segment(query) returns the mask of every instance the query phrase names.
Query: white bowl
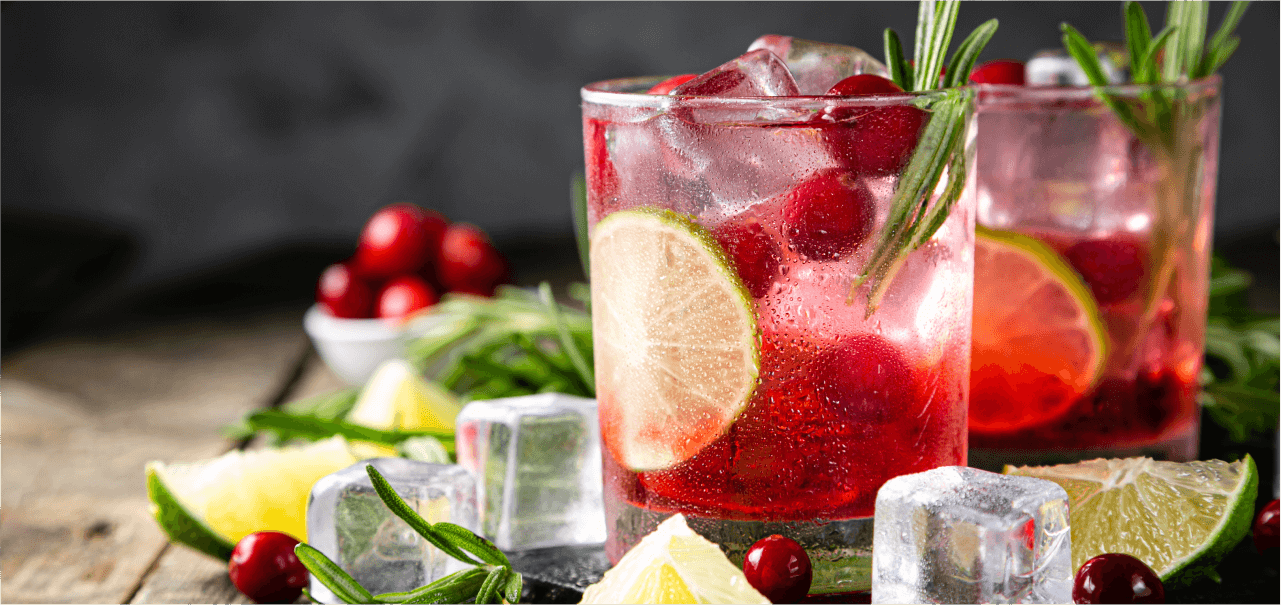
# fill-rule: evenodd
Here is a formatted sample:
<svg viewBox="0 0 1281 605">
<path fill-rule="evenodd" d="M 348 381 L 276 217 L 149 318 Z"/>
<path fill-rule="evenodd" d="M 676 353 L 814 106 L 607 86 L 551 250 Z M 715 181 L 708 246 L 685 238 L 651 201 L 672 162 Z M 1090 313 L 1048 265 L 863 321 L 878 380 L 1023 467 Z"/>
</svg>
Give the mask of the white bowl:
<svg viewBox="0 0 1281 605">
<path fill-rule="evenodd" d="M 418 334 L 438 322 L 430 320 L 430 316 L 417 318 L 412 322 L 397 323 L 379 319 L 350 319 L 333 317 L 320 309 L 319 305 L 313 305 L 304 315 L 304 328 L 322 359 L 331 370 L 347 383 L 354 386 L 362 386 L 382 362 L 402 356 L 406 345 Z"/>
</svg>

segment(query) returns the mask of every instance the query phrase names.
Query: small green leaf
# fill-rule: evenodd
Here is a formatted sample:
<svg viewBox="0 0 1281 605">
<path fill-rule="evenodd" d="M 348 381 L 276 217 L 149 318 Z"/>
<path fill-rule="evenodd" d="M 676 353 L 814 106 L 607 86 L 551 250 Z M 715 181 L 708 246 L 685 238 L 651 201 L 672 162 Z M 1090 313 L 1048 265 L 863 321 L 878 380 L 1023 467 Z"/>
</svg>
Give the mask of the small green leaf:
<svg viewBox="0 0 1281 605">
<path fill-rule="evenodd" d="M 505 600 L 509 603 L 515 604 L 520 602 L 523 586 L 523 578 L 521 574 L 511 571 L 507 578 L 506 585 L 503 591 Z"/>
<path fill-rule="evenodd" d="M 251 413 L 246 419 L 249 424 L 257 430 L 275 429 L 284 430 L 309 439 L 322 439 L 334 435 L 341 435 L 348 439 L 389 444 L 395 444 L 410 438 L 420 436 L 432 436 L 451 446 L 454 440 L 453 432 L 438 430 L 397 430 L 391 431 L 376 429 L 342 421 L 309 416 L 293 415 L 277 409 L 264 409 Z"/>
<path fill-rule="evenodd" d="M 1136 82 L 1143 82 L 1147 80 L 1141 78 L 1143 63 L 1140 59 L 1147 54 L 1152 41 L 1152 36 L 1149 22 L 1145 12 L 1139 3 L 1131 0 L 1124 3 L 1124 11 L 1126 30 L 1126 40 L 1131 66 L 1132 79 Z"/>
<path fill-rule="evenodd" d="M 912 80 L 912 69 L 903 54 L 901 43 L 895 31 L 889 27 L 884 32 L 884 41 L 886 64 L 892 81 L 902 89 L 909 90 Z"/>
<path fill-rule="evenodd" d="M 908 91 L 924 91 L 938 88 L 940 74 L 953 33 L 959 9 L 959 0 L 920 0 L 916 41 L 914 58 L 916 63 L 912 88 Z"/>
<path fill-rule="evenodd" d="M 488 570 L 474 567 L 469 569 L 453 573 L 412 591 L 377 594 L 374 598 L 393 603 L 423 603 L 428 602 L 451 603 L 462 603 L 474 597 L 481 585 L 488 576 Z"/>
<path fill-rule="evenodd" d="M 589 255 L 590 249 L 589 236 L 586 182 L 583 173 L 575 173 L 571 180 L 571 206 L 574 223 L 574 230 L 581 262 L 585 276 L 590 276 L 590 260 Z"/>
<path fill-rule="evenodd" d="M 318 579 L 340 599 L 347 603 L 381 603 L 340 567 L 319 551 L 305 543 L 300 543 L 295 546 L 294 551 L 300 562 Z"/>
<path fill-rule="evenodd" d="M 510 567 L 510 562 L 507 557 L 490 542 L 465 528 L 448 522 L 441 522 L 433 525 L 433 529 L 443 536 L 449 539 L 451 543 L 475 555 L 484 562 L 492 565 Z"/>
<path fill-rule="evenodd" d="M 433 526 L 407 505 L 399 495 L 373 465 L 366 465 L 366 469 L 375 490 L 383 501 L 393 513 L 404 521 L 425 539 L 442 551 L 454 558 L 468 564 L 477 565 L 482 564 L 470 557 L 453 543 L 433 530 Z"/>
<path fill-rule="evenodd" d="M 560 338 L 562 347 L 569 356 L 584 383 L 594 391 L 595 387 L 594 374 L 592 369 L 584 359 L 582 353 L 573 339 L 570 335 L 569 330 L 563 319 L 559 304 L 555 302 L 551 287 L 546 281 L 539 284 L 539 294 L 552 318 L 557 333 Z"/>
<path fill-rule="evenodd" d="M 944 87 L 965 86 L 968 82 L 968 77 L 981 53 L 998 28 L 998 19 L 991 19 L 973 30 L 958 46 L 948 67 L 948 72 L 945 78 Z"/>
<path fill-rule="evenodd" d="M 489 575 L 481 586 L 475 597 L 475 603 L 479 604 L 490 604 L 497 603 L 500 590 L 504 587 L 508 570 L 506 567 L 499 567 L 490 571 Z"/>
</svg>

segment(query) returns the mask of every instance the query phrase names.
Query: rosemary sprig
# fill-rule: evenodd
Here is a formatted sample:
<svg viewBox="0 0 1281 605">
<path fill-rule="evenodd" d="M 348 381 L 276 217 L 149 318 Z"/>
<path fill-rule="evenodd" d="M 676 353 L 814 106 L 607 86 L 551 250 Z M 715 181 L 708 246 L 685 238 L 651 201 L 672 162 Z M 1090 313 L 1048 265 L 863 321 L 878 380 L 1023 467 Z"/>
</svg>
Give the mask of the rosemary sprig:
<svg viewBox="0 0 1281 605">
<path fill-rule="evenodd" d="M 473 567 L 441 578 L 427 585 L 408 591 L 373 595 L 338 565 L 310 545 L 301 542 L 294 550 L 305 567 L 320 581 L 346 603 L 498 603 L 500 597 L 510 603 L 519 603 L 522 587 L 522 575 L 513 570 L 509 559 L 489 541 L 460 526 L 446 522 L 429 523 L 408 505 L 373 465 L 365 465 L 374 489 L 386 506 L 427 541 L 446 554 Z"/>
<path fill-rule="evenodd" d="M 872 315 L 906 256 L 930 239 L 945 221 L 962 191 L 965 180 L 965 143 L 972 105 L 972 92 L 953 88 L 964 84 L 980 53 L 997 29 L 998 23 L 994 18 L 979 26 L 959 44 L 948 66 L 948 73 L 941 79 L 944 91 L 918 100 L 918 106 L 932 112 L 908 164 L 902 173 L 892 199 L 888 219 L 869 261 L 851 285 L 846 304 L 852 304 L 863 286 L 868 285 L 866 316 Z M 886 61 L 892 80 L 906 91 L 924 91 L 936 89 L 960 8 L 957 0 L 920 0 L 914 52 L 915 68 L 905 59 L 897 33 L 887 27 L 884 34 Z M 945 174 L 948 180 L 936 199 L 935 194 Z"/>
</svg>

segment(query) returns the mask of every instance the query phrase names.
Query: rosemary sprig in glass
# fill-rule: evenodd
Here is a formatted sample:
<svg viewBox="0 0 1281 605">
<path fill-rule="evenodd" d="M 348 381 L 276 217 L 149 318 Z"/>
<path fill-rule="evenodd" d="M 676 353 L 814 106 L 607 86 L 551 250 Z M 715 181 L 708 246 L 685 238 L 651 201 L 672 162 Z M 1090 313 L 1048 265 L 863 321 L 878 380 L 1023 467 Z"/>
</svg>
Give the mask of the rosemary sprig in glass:
<svg viewBox="0 0 1281 605">
<path fill-rule="evenodd" d="M 937 76 L 944 64 L 959 9 L 959 0 L 921 0 L 914 49 L 915 68 L 903 55 L 901 42 L 893 29 L 886 28 L 884 35 L 886 62 L 892 80 L 907 92 L 934 90 L 941 85 L 945 90 L 918 98 L 917 106 L 932 113 L 910 161 L 902 173 L 891 203 L 889 217 L 870 258 L 862 272 L 853 282 L 846 302 L 852 304 L 862 286 L 869 285 L 866 316 L 872 315 L 905 257 L 930 239 L 946 220 L 961 194 L 966 177 L 966 135 L 972 110 L 972 92 L 955 88 L 964 84 L 980 53 L 997 29 L 997 20 L 992 19 L 979 26 L 958 46 L 941 81 Z M 945 176 L 947 180 L 940 191 L 940 183 Z"/>
<path fill-rule="evenodd" d="M 500 598 L 509 603 L 519 603 L 522 587 L 522 575 L 513 570 L 509 559 L 490 542 L 463 527 L 447 522 L 429 523 L 405 503 L 381 474 L 371 465 L 366 465 L 373 487 L 386 506 L 427 541 L 446 554 L 473 567 L 447 576 L 414 590 L 373 595 L 339 566 L 319 551 L 305 543 L 298 544 L 294 549 L 299 559 L 315 577 L 345 603 L 500 603 Z"/>
</svg>

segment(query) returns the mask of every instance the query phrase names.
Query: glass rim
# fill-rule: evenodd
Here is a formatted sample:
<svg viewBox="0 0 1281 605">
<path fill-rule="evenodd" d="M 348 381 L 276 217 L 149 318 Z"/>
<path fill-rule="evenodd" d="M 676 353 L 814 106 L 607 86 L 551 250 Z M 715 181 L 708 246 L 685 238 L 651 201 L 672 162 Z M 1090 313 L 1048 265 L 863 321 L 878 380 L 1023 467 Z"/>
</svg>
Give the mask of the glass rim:
<svg viewBox="0 0 1281 605">
<path fill-rule="evenodd" d="M 1067 101 L 1084 100 L 1096 100 L 1099 93 L 1125 98 L 1135 98 L 1147 93 L 1159 90 L 1181 91 L 1187 94 L 1193 94 L 1221 89 L 1222 85 L 1222 77 L 1216 73 L 1196 80 L 1170 83 L 1140 84 L 1113 84 L 1105 86 L 1033 86 L 1009 84 L 973 84 L 969 86 L 977 91 L 980 103 L 991 102 L 1039 100 Z"/>
<path fill-rule="evenodd" d="M 648 88 L 673 76 L 640 76 L 597 81 L 584 85 L 579 91 L 583 102 L 597 105 L 642 108 L 663 108 L 678 99 L 685 104 L 695 106 L 733 106 L 741 108 L 762 107 L 785 109 L 820 109 L 837 103 L 848 107 L 912 105 L 918 100 L 939 97 L 949 91 L 966 90 L 972 87 L 962 87 L 915 92 L 907 92 L 885 95 L 846 96 L 830 95 L 762 96 L 728 97 L 704 95 L 652 95 L 645 92 Z M 637 88 L 641 91 L 632 91 L 627 88 Z"/>
</svg>

